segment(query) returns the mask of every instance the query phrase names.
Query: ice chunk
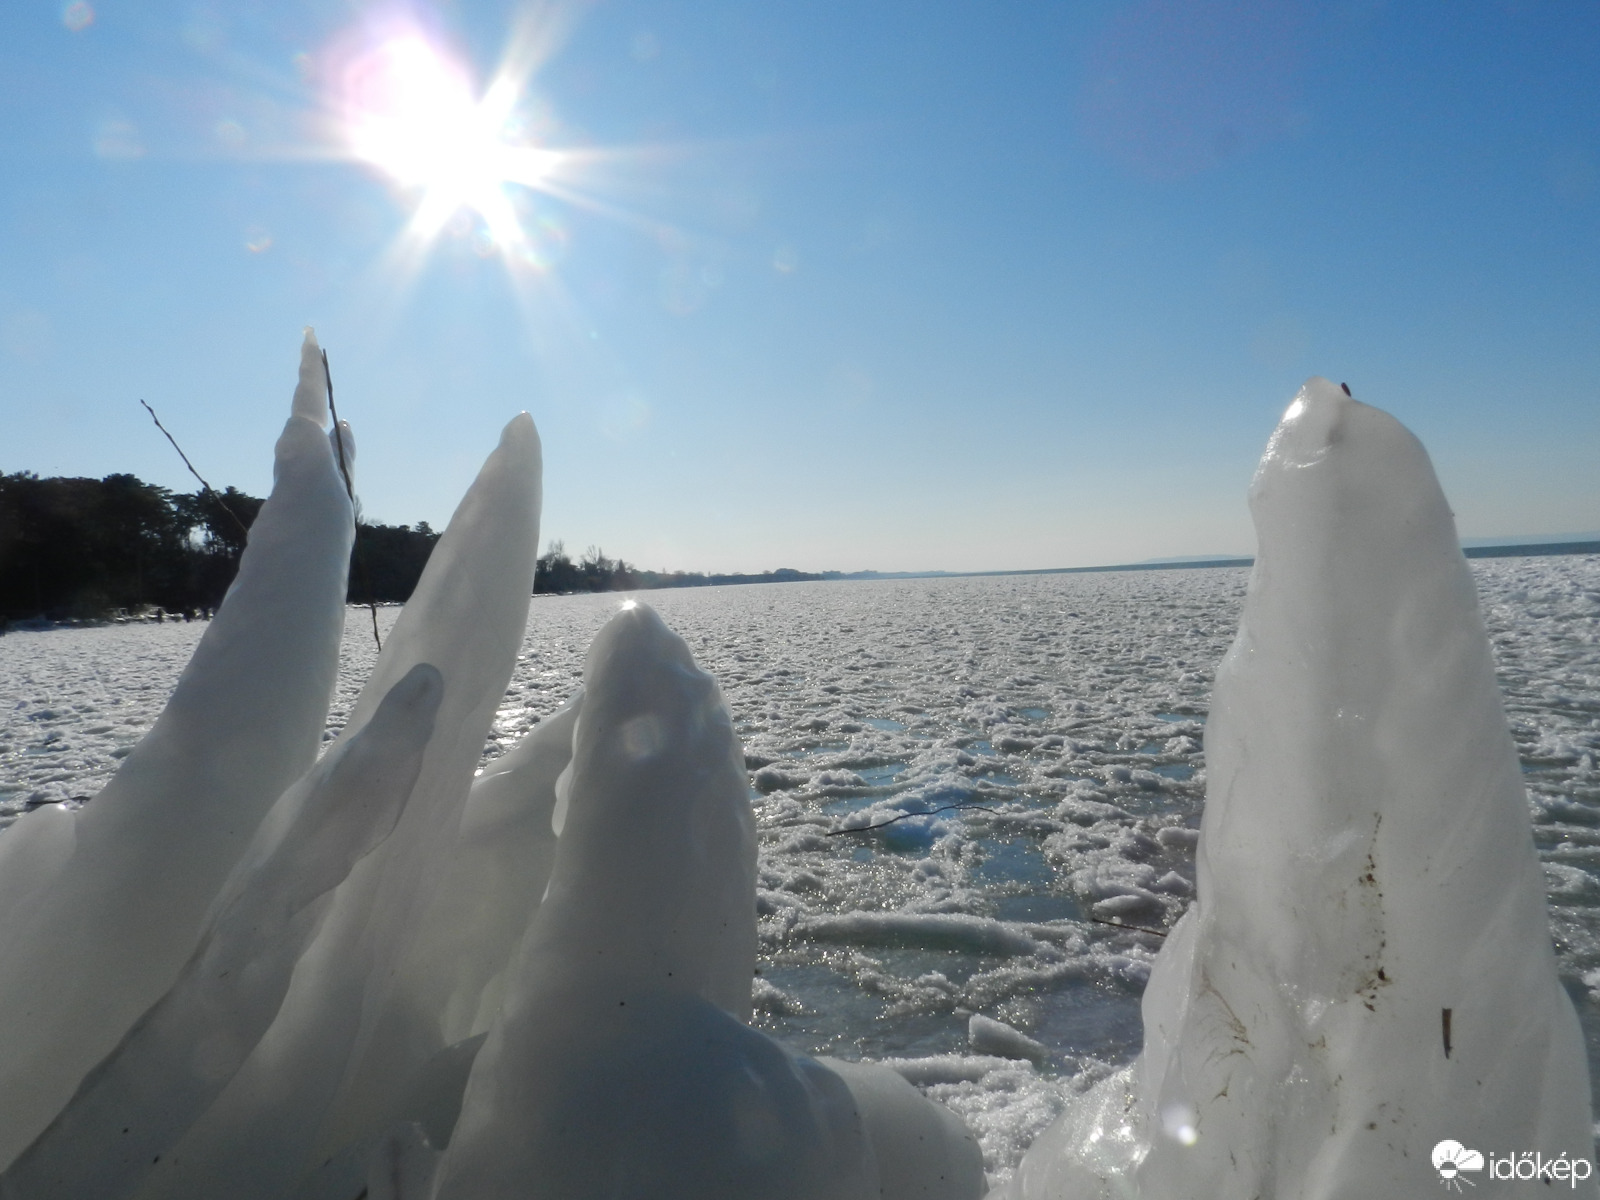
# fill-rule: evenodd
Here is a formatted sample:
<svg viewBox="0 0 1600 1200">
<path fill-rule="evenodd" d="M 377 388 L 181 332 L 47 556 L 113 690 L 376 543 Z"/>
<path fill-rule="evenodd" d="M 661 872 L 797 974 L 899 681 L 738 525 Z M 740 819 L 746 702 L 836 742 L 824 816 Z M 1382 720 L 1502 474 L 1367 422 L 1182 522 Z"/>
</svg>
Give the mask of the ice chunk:
<svg viewBox="0 0 1600 1200">
<path fill-rule="evenodd" d="M 687 648 L 647 606 L 621 611 L 597 636 L 587 658 L 584 703 L 575 726 L 565 819 L 547 894 L 528 932 L 498 1021 L 473 1071 L 457 1133 L 443 1164 L 441 1195 L 490 1195 L 516 1187 L 582 1196 L 584 1172 L 604 1170 L 610 1155 L 627 1156 L 630 1137 L 649 1143 L 700 1103 L 700 1120 L 714 1122 L 710 1108 L 731 1104 L 721 1119 L 730 1121 L 743 1107 L 726 1088 L 746 1067 L 785 1076 L 774 1118 L 778 1149 L 792 1146 L 814 1097 L 809 1079 L 741 1022 L 748 1018 L 756 946 L 754 902 L 755 843 L 741 750 L 715 683 L 695 667 Z M 675 1072 L 703 1071 L 702 1080 L 662 1107 L 659 1092 L 604 1078 L 632 1070 L 670 1086 Z M 634 1129 L 607 1114 L 620 1086 L 646 1111 L 654 1104 L 672 1111 L 634 1113 Z M 677 1043 L 690 1031 L 717 1049 L 697 1068 L 697 1053 Z M 676 1152 L 668 1149 L 657 1164 L 636 1167 L 672 1179 Z M 681 1153 L 701 1153 L 717 1139 L 708 1134 L 687 1139 Z M 572 1120 L 583 1127 L 580 1137 L 561 1131 Z"/>
<path fill-rule="evenodd" d="M 557 841 L 551 826 L 556 780 L 570 760 L 572 733 L 582 702 L 581 692 L 571 703 L 540 723 L 510 751 L 490 764 L 473 782 L 446 870 L 395 974 L 392 993 L 373 1038 L 373 1045 L 402 1047 L 408 1075 L 399 1075 L 381 1101 L 330 1138 L 349 1149 L 348 1169 L 370 1157 L 373 1140 L 406 1123 L 418 1122 L 433 1146 L 443 1148 L 449 1142 L 470 1066 L 502 998 L 505 970 L 546 890 Z"/>
<path fill-rule="evenodd" d="M 364 990 L 362 1017 L 349 1072 L 320 1143 L 324 1152 L 342 1143 L 388 1106 L 396 1088 L 449 1041 L 441 1029 L 422 1042 L 407 1035 L 414 1025 L 393 1015 L 397 1009 L 428 1012 L 433 1001 L 421 1001 L 408 986 L 443 965 L 430 951 L 428 911 L 456 860 L 444 848 L 456 845 L 476 766 L 526 634 L 542 502 L 542 450 L 533 422 L 525 412 L 506 425 L 500 443 L 461 502 L 391 636 L 351 721 L 356 724 L 380 677 L 419 659 L 438 663 L 450 685 L 416 795 L 392 841 L 353 874 L 338 901 L 334 921 L 375 967 Z M 515 892 L 486 902 L 520 906 Z M 542 840 L 542 823 L 535 817 L 526 827 Z M 502 939 L 504 952 L 514 946 L 518 929 Z M 548 870 L 535 859 L 526 869 Z"/>
<path fill-rule="evenodd" d="M 644 604 L 621 610 L 595 638 L 586 662 L 584 703 L 573 736 L 570 804 L 544 905 L 536 919 L 531 952 L 552 963 L 581 963 L 584 974 L 613 969 L 648 986 L 689 990 L 747 1022 L 755 960 L 755 833 L 740 746 L 715 681 L 696 667 L 686 645 Z"/>
<path fill-rule="evenodd" d="M 438 1050 L 485 1031 L 498 1008 L 504 970 L 546 892 L 558 840 L 552 825 L 557 780 L 570 762 L 573 730 L 582 707 L 582 692 L 570 703 L 541 722 L 511 750 L 493 762 L 473 782 L 447 869 L 412 941 L 395 988 L 408 999 L 392 1010 L 428 1014 Z"/>
<path fill-rule="evenodd" d="M 398 1045 L 387 1039 L 416 1025 L 385 1019 L 390 1006 L 408 1002 L 396 986 L 412 940 L 447 868 L 474 771 L 525 631 L 537 536 L 540 493 L 540 442 L 525 413 L 511 422 L 431 555 L 423 576 L 387 641 L 341 739 L 351 738 L 366 726 L 381 696 L 420 661 L 433 664 L 444 678 L 443 696 L 412 794 L 392 835 L 354 868 L 330 901 L 328 913 L 305 951 L 276 1019 L 225 1090 L 148 1179 L 147 1197 L 280 1197 L 289 1194 L 311 1171 L 369 1133 L 443 1044 L 441 1035 Z"/>
<path fill-rule="evenodd" d="M 1025 955 L 1039 952 L 1041 943 L 1013 923 L 960 913 L 857 912 L 838 914 L 822 914 L 806 917 L 796 928 L 807 937 L 819 941 L 836 941 L 854 945 L 898 945 L 999 955 Z"/>
<path fill-rule="evenodd" d="M 975 1012 L 969 1019 L 968 1043 L 975 1054 L 992 1055 L 1015 1059 L 1041 1062 L 1049 1058 L 1048 1048 L 1009 1025 Z"/>
<path fill-rule="evenodd" d="M 1163 946 L 1144 998 L 1145 1048 L 1134 1066 L 1091 1091 L 1033 1146 L 1004 1196 L 1413 1197 L 1437 1181 L 1428 1156 L 1446 1138 L 1474 1148 L 1589 1158 L 1592 1150 L 1584 1045 L 1570 1002 L 1558 981 L 1523 787 L 1469 573 L 1425 450 L 1397 421 L 1315 378 L 1300 391 L 1271 440 L 1250 492 L 1260 547 L 1237 640 L 1218 673 L 1206 739 L 1210 783 L 1198 849 L 1198 898 Z"/>
<path fill-rule="evenodd" d="M 952 1111 L 925 1098 L 900 1074 L 886 1066 L 824 1058 L 817 1060 L 845 1082 L 861 1113 L 871 1143 L 882 1200 L 970 1200 L 983 1194 L 986 1183 L 982 1152 L 975 1137 Z"/>
<path fill-rule="evenodd" d="M 291 973 L 326 906 L 318 903 L 393 828 L 416 779 L 443 688 L 437 670 L 421 663 L 395 686 L 363 731 L 327 754 L 276 809 L 292 814 L 282 829 L 264 827 L 222 892 L 215 915 L 176 984 L 134 1026 L 112 1054 L 90 1073 L 62 1115 L 0 1176 L 0 1196 L 127 1196 L 223 1087 L 268 1027 L 288 987 Z"/>
<path fill-rule="evenodd" d="M 170 986 L 196 947 L 208 907 L 274 800 L 310 767 L 316 755 L 336 674 L 353 525 L 350 502 L 325 435 L 326 402 L 318 344 L 307 331 L 291 417 L 276 444 L 273 490 L 254 522 L 236 580 L 155 725 L 96 799 L 72 817 L 50 807 L 23 817 L 6 833 L 0 859 L 0 1010 L 7 1014 L 7 1033 L 0 1041 L 0 1164 L 9 1163 L 59 1111 L 83 1077 Z M 20 872 L 15 861 L 47 842 L 55 870 L 38 860 Z"/>
</svg>

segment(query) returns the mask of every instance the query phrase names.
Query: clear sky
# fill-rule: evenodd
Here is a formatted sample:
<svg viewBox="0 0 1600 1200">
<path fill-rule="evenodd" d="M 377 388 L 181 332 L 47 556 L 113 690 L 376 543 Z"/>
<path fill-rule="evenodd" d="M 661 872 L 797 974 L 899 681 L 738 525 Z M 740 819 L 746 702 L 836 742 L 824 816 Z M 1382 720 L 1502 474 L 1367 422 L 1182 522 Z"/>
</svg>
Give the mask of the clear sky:
<svg viewBox="0 0 1600 1200">
<path fill-rule="evenodd" d="M 563 8 L 446 4 L 12 0 L 0 7 L 0 470 L 96 476 L 124 470 L 177 490 L 195 486 L 137 403 L 149 399 L 208 478 L 262 495 L 293 385 L 301 326 L 315 325 L 361 449 L 357 485 L 369 518 L 442 525 L 508 418 L 529 409 L 546 447 L 544 534 L 656 568 L 993 569 L 1079 565 L 1252 549 L 1244 491 L 1272 425 L 1306 375 L 1324 374 L 1401 417 L 1428 445 L 1467 537 L 1600 529 L 1600 7 L 1590 3 L 945 2 L 941 0 L 633 0 Z"/>
</svg>

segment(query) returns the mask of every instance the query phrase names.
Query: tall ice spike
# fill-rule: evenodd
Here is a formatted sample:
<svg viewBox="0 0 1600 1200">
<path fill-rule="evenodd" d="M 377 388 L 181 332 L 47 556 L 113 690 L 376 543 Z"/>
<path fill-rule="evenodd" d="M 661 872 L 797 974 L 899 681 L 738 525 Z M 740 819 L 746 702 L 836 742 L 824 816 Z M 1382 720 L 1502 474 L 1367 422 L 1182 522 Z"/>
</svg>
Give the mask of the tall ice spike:
<svg viewBox="0 0 1600 1200">
<path fill-rule="evenodd" d="M 1517 1152 L 1589 1160 L 1593 1152 L 1585 1048 L 1572 1006 L 1558 978 L 1523 784 L 1469 570 L 1446 502 L 1421 443 L 1388 414 L 1358 402 L 1324 379 L 1309 380 L 1272 436 L 1250 492 L 1260 546 L 1237 639 L 1218 672 L 1206 737 L 1209 785 L 1198 850 L 1198 898 L 1163 946 L 1144 998 L 1145 1050 L 1133 1066 L 1090 1092 L 1033 1146 L 1004 1194 L 1011 1197 L 1416 1197 L 1440 1182 L 1432 1151 L 1446 1141 L 1489 1155 Z M 1574 1194 L 1596 1196 L 1592 1178 Z"/>
<path fill-rule="evenodd" d="M 88 1070 L 114 1047 L 135 1019 L 169 988 L 197 944 L 207 908 L 273 801 L 313 764 L 336 676 L 352 533 L 351 507 L 323 428 L 327 419 L 316 338 L 307 330 L 291 415 L 276 445 L 273 490 L 256 519 L 234 583 L 156 724 L 98 796 L 75 815 L 52 806 L 21 818 L 0 842 L 0 1010 L 10 1014 L 8 1034 L 0 1039 L 0 1167 L 6 1164 L 52 1120 Z"/>
</svg>

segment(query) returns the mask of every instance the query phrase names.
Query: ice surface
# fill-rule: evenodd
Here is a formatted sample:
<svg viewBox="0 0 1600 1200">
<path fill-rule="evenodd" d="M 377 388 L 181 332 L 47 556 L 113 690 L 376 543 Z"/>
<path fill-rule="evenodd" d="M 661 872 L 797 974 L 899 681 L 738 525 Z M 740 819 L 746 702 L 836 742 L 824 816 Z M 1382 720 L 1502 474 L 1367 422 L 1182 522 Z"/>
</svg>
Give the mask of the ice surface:
<svg viewBox="0 0 1600 1200">
<path fill-rule="evenodd" d="M 8 1163 L 51 1120 L 88 1070 L 114 1047 L 137 1017 L 168 989 L 196 947 L 207 908 L 273 801 L 313 763 L 335 679 L 352 524 L 350 504 L 325 432 L 326 400 L 318 346 L 308 330 L 291 415 L 276 446 L 273 490 L 254 523 L 237 578 L 154 726 L 88 808 L 72 814 L 46 807 L 21 818 L 0 843 L 0 1005 L 9 1023 L 0 1044 L 0 1163 Z"/>
<path fill-rule="evenodd" d="M 1164 905 L 1161 929 L 1190 902 L 1181 892 L 1147 889 L 1173 874 L 1190 880 L 1206 760 L 1199 739 L 1215 672 L 1238 623 L 1247 571 L 1220 569 L 1056 576 L 829 583 L 658 592 L 647 597 L 722 686 L 752 770 L 771 761 L 806 781 L 753 799 L 759 840 L 756 1026 L 802 1053 L 878 1059 L 959 1113 L 980 1139 L 992 1179 L 1002 1182 L 1030 1143 L 1077 1094 L 1132 1058 L 1140 1047 L 1139 995 L 1159 938 L 1087 918 L 1103 899 L 1146 891 Z M 1587 1028 L 1598 1032 L 1600 966 L 1600 556 L 1471 561 L 1521 759 L 1557 940 L 1558 965 Z M 0 819 L 26 802 L 91 794 L 111 776 L 121 752 L 149 728 L 206 626 L 174 623 L 7 634 L 0 643 Z M 490 767 L 551 719 L 579 687 L 585 650 L 620 602 L 616 596 L 535 597 L 518 662 L 480 761 Z M 1009 955 L 905 930 L 842 922 L 813 937 L 815 918 L 892 912 L 964 912 L 1028 937 L 1035 949 Z M 940 815 L 944 831 L 919 847 L 891 849 L 882 834 L 824 836 L 860 806 L 918 807 L 926 796 L 961 794 L 984 806 Z M 996 1017 L 1050 1047 L 1045 1066 L 970 1054 L 968 1011 Z M 365 616 L 348 624 L 327 737 L 340 731 L 375 657 Z M 416 1075 L 415 1095 L 435 1097 L 428 1121 L 447 1130 L 471 1053 L 470 1036 Z M 883 784 L 842 786 L 822 779 L 896 763 L 905 767 Z M 395 1096 L 394 1111 L 421 1111 L 422 1099 Z M 378 610 L 386 634 L 399 610 Z"/>
<path fill-rule="evenodd" d="M 1023 1199 L 1064 1196 L 1410 1196 L 1433 1183 L 1428 1151 L 1444 1138 L 1485 1150 L 1588 1157 L 1593 1147 L 1583 1037 L 1557 973 L 1527 803 L 1471 579 L 1449 511 L 1422 446 L 1391 417 L 1314 378 L 1296 398 L 1272 439 L 1250 492 L 1260 549 L 1237 640 L 1218 673 L 1207 737 L 1211 780 L 1198 848 L 1197 899 L 1165 942 L 1144 997 L 1144 1051 L 1133 1066 L 1089 1091 L 1030 1150 L 1003 1195 Z"/>
<path fill-rule="evenodd" d="M 1003 1182 L 1030 1143 L 1073 1101 L 1140 1049 L 1139 996 L 1161 938 L 1109 923 L 1101 907 L 1138 906 L 1147 927 L 1164 931 L 1191 903 L 1195 833 L 1208 764 L 1200 740 L 1214 674 L 1238 623 L 1247 572 L 1218 569 L 1052 576 L 862 582 L 677 590 L 647 596 L 723 689 L 752 774 L 770 765 L 790 781 L 752 798 L 758 839 L 756 1027 L 801 1054 L 875 1059 L 958 1113 L 979 1138 L 993 1182 Z M 1600 773 L 1600 556 L 1473 561 L 1472 566 L 1523 768 L 1564 980 L 1600 1050 Z M 6 634 L 0 651 L 0 821 L 43 804 L 0 839 L 28 830 L 34 846 L 10 861 L 39 875 L 71 848 L 72 806 L 101 789 L 156 718 L 207 625 L 171 623 Z M 447 908 L 459 880 L 481 879 L 475 906 L 494 893 L 495 829 L 538 854 L 566 753 L 550 722 L 580 687 L 585 651 L 618 606 L 618 596 L 535 597 L 511 679 L 477 761 L 484 767 L 461 811 L 461 833 L 417 933 Z M 500 983 L 476 981 L 499 951 L 458 940 L 462 977 L 433 1040 L 444 1046 L 396 1088 L 370 1126 L 387 1131 L 362 1145 L 348 1142 L 300 1193 L 349 1200 L 369 1181 L 369 1164 L 410 1172 L 446 1140 Z M 342 733 L 376 657 L 364 613 L 346 628 L 324 741 Z M 1050 1048 L 1044 1065 L 971 1053 L 969 1013 L 997 1018 Z M 869 808 L 888 816 L 955 803 L 962 808 L 864 833 L 828 836 Z M 502 778 L 487 803 L 494 767 L 517 760 L 525 788 Z M 544 887 L 533 870 L 517 903 L 534 907 Z M 509 913 L 494 936 L 514 945 L 522 917 Z M 400 610 L 378 610 L 386 639 Z M 969 925 L 922 920 L 945 914 L 973 919 Z"/>
</svg>

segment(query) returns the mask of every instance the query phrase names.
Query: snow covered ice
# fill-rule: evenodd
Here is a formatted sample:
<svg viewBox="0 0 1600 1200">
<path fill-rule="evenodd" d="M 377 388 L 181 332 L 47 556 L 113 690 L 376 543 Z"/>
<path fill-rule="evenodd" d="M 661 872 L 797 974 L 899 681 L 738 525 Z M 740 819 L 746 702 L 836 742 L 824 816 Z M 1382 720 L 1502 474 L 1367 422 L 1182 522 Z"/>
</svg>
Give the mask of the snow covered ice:
<svg viewBox="0 0 1600 1200">
<path fill-rule="evenodd" d="M 1200 745 L 1216 671 L 1240 617 L 1246 573 L 1225 569 L 681 590 L 646 597 L 720 687 L 742 746 L 756 849 L 753 1023 L 780 1046 L 734 1033 L 740 1001 L 679 994 L 661 999 L 646 1017 L 722 1031 L 730 1055 L 748 1051 L 842 1101 L 827 1077 L 795 1055 L 873 1060 L 894 1074 L 830 1067 L 868 1111 L 866 1139 L 885 1164 L 906 1161 L 904 1135 L 941 1134 L 938 1110 L 904 1103 L 919 1092 L 943 1101 L 977 1134 L 992 1185 L 1005 1186 L 1030 1142 L 1140 1051 L 1139 1001 L 1162 937 L 1194 900 L 1196 833 L 1209 762 Z M 142 1195 L 206 1194 L 200 1182 L 213 1167 L 239 1195 L 354 1196 L 369 1178 L 427 1188 L 458 1117 L 495 1093 L 489 1072 L 468 1083 L 492 1037 L 508 1047 L 537 1042 L 535 1025 L 491 1030 L 501 1013 L 537 1011 L 538 989 L 508 963 L 521 963 L 561 846 L 552 825 L 577 820 L 573 734 L 595 689 L 579 694 L 589 647 L 617 614 L 617 596 L 538 598 L 523 617 L 504 582 L 494 652 L 471 664 L 482 686 L 435 721 L 458 731 L 450 769 L 413 816 L 425 842 L 447 827 L 449 851 L 420 864 L 415 905 L 382 932 L 336 941 L 338 907 L 379 902 L 355 876 L 309 903 L 320 953 L 297 973 L 270 1044 L 329 1062 L 269 1105 L 221 1101 L 146 1181 Z M 1600 1026 L 1586 976 L 1600 988 L 1600 779 L 1600 559 L 1479 560 L 1457 583 L 1475 580 L 1510 714 L 1557 938 L 1555 966 L 1590 1030 Z M 170 624 L 10 634 L 0 640 L 0 679 L 14 707 L 0 716 L 0 820 L 37 808 L 0 839 L 0 888 L 39 888 L 72 850 L 70 807 L 99 790 L 158 716 L 204 626 Z M 364 622 L 350 622 L 301 737 L 301 775 L 322 741 L 353 749 L 384 694 L 424 660 L 452 678 L 440 655 L 470 653 L 439 634 L 424 649 L 383 609 L 387 662 L 357 707 L 376 657 Z M 164 980 L 80 1072 L 99 1061 L 180 974 L 226 906 L 205 907 L 226 884 L 233 859 L 218 869 Z M 178 854 L 183 839 L 212 838 L 199 805 L 153 831 L 140 855 Z M 32 826 L 45 853 L 7 855 L 7 841 Z M 399 619 L 416 632 L 433 625 L 421 592 Z M 356 1013 L 324 1040 L 300 1041 L 334 1012 Z M 673 655 L 666 636 L 636 640 L 647 662 Z M 1423 839 L 1396 852 L 1423 862 L 1442 851 Z M 1393 749 L 1401 768 L 1427 744 L 1418 736 Z M 327 498 L 348 504 L 327 455 Z M 261 1127 L 273 1132 L 254 1152 L 238 1139 Z M 398 826 L 381 853 L 405 863 Z M 348 530 L 346 507 L 327 518 L 330 530 Z M 469 1126 L 492 1129 L 496 1101 Z M 328 588 L 332 630 L 338 631 L 337 587 Z M 242 831 L 229 853 L 245 855 L 253 830 Z M 1513 1149 L 1510 1132 L 1478 1149 Z M 252 1152 L 279 1164 L 257 1176 Z M 1442 1046 L 1436 1012 L 1426 1048 Z M 373 986 L 387 962 L 394 984 Z M 1426 1167 L 1417 1188 L 1438 1186 Z"/>
</svg>

